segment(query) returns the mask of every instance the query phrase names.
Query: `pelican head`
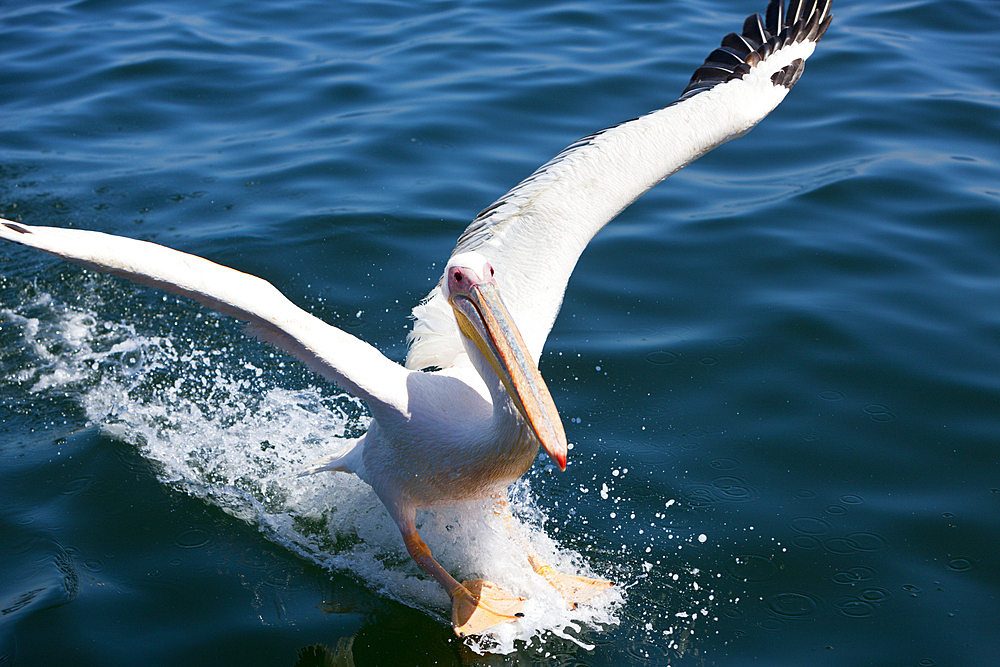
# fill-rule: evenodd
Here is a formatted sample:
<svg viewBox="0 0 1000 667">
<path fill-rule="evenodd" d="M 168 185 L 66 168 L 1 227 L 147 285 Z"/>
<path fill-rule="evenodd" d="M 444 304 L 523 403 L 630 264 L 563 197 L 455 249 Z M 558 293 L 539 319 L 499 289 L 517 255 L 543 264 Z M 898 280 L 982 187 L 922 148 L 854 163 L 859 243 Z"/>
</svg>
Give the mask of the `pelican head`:
<svg viewBox="0 0 1000 667">
<path fill-rule="evenodd" d="M 565 470 L 568 446 L 562 423 L 549 391 L 520 333 L 501 300 L 492 265 L 480 253 L 468 252 L 453 256 L 446 267 L 444 290 L 453 310 L 462 335 L 474 343 L 502 382 L 508 395 L 546 452 L 561 470 Z"/>
</svg>

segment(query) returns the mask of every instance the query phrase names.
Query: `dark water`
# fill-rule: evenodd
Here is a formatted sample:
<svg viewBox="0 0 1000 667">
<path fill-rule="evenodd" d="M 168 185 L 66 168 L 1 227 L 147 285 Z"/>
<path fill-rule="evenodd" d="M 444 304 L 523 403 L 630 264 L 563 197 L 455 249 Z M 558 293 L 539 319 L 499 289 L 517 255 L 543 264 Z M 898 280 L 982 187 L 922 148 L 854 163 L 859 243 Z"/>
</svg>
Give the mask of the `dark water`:
<svg viewBox="0 0 1000 667">
<path fill-rule="evenodd" d="M 625 595 L 582 619 L 542 624 L 483 657 L 451 636 L 438 591 L 415 575 L 392 529 L 365 488 L 336 480 L 301 488 L 287 480 L 297 461 L 365 428 L 364 409 L 283 357 L 243 337 L 238 326 L 179 300 L 76 269 L 15 246 L 0 249 L 0 665 L 257 664 L 344 664 L 980 665 L 997 664 L 1000 623 L 1000 165 L 1000 71 L 997 66 L 1000 7 L 988 2 L 834 2 L 835 21 L 790 97 L 752 133 L 712 153 L 646 195 L 596 238 L 580 261 L 541 363 L 575 448 L 565 475 L 537 465 L 519 491 L 519 509 L 565 559 L 619 581 Z M 409 310 L 435 282 L 455 239 L 473 215 L 578 136 L 669 103 L 707 53 L 763 1 L 633 2 L 112 2 L 6 2 L 0 10 L 0 215 L 29 223 L 81 227 L 154 240 L 267 278 L 296 302 L 401 360 Z"/>
</svg>

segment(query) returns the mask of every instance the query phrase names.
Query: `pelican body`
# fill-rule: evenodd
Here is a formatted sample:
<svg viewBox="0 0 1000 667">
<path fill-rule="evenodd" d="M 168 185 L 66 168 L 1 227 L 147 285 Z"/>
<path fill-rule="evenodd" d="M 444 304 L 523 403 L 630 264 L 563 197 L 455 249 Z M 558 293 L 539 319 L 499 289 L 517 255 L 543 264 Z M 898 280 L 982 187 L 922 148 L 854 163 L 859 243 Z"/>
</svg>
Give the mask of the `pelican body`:
<svg viewBox="0 0 1000 667">
<path fill-rule="evenodd" d="M 807 59 L 830 24 L 830 0 L 792 0 L 786 14 L 783 0 L 770 0 L 765 19 L 756 14 L 746 19 L 741 33 L 730 33 L 696 72 L 678 100 L 659 110 L 593 134 L 574 143 L 477 216 L 460 237 L 438 285 L 416 309 L 406 363 L 400 366 L 366 343 L 298 308 L 265 280 L 160 245 L 89 231 L 34 226 L 0 219 L 0 237 L 42 250 L 92 269 L 186 296 L 218 311 L 246 321 L 250 332 L 297 357 L 315 372 L 365 401 L 372 415 L 371 427 L 352 447 L 313 464 L 303 475 L 327 471 L 354 473 L 372 486 L 397 524 L 410 556 L 442 585 L 453 601 L 452 625 L 459 635 L 483 632 L 496 624 L 517 619 L 522 599 L 482 579 L 459 584 L 433 557 L 415 528 L 415 508 L 479 498 L 497 498 L 502 510 L 505 489 L 529 469 L 541 447 L 561 470 L 566 468 L 567 443 L 558 412 L 536 364 L 559 309 L 568 279 L 582 251 L 599 230 L 646 190 L 709 150 L 748 131 L 776 107 L 798 79 Z M 611 583 L 556 573 L 529 550 L 528 561 L 573 605 L 601 591 Z"/>
</svg>

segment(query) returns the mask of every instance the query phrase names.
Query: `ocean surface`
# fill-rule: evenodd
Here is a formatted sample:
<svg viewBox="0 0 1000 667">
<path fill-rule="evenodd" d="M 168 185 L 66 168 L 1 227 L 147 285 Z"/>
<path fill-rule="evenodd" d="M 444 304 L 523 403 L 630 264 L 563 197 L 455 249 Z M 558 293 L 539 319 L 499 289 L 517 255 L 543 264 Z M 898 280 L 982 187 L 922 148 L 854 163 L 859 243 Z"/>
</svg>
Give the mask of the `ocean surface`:
<svg viewBox="0 0 1000 667">
<path fill-rule="evenodd" d="M 302 465 L 366 430 L 366 408 L 282 354 L 245 336 L 239 324 L 177 298 L 77 268 L 17 245 L 0 246 L 0 665 L 799 665 L 925 667 L 996 665 L 1000 651 L 1000 4 L 978 1 L 834 2 L 834 22 L 787 100 L 751 133 L 714 151 L 649 192 L 595 238 L 580 261 L 540 363 L 573 445 L 565 474 L 540 459 L 511 496 L 530 541 L 563 568 L 613 578 L 618 592 L 574 613 L 540 596 L 523 622 L 481 641 L 455 639 L 447 622 L 447 597 L 411 563 L 372 491 L 350 476 L 295 479 Z M 402 360 L 410 310 L 435 284 L 458 235 L 479 211 L 576 138 L 674 101 L 698 63 L 765 0 L 463 2 L 7 0 L 0 9 L 0 216 L 33 224 L 85 228 L 156 241 L 264 277 L 304 308 Z M 453 573 L 515 579 L 524 572 L 480 506 L 421 514 L 422 534 Z"/>
</svg>

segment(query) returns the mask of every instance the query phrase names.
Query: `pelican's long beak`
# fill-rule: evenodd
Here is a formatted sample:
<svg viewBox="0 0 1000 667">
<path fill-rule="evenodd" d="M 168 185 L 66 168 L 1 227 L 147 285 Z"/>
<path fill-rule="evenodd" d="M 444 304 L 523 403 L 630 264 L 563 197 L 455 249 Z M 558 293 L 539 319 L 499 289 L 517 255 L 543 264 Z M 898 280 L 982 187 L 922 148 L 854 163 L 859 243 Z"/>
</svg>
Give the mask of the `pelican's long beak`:
<svg viewBox="0 0 1000 667">
<path fill-rule="evenodd" d="M 500 299 L 495 282 L 479 282 L 465 292 L 453 295 L 451 301 L 459 325 L 463 333 L 476 343 L 503 383 L 508 393 L 525 420 L 529 424 L 542 447 L 561 470 L 565 470 L 567 458 L 567 442 L 563 426 L 551 395 L 518 330 Z"/>
</svg>

